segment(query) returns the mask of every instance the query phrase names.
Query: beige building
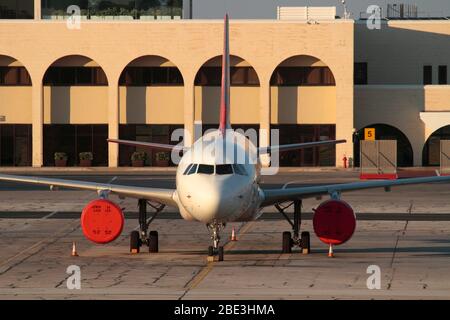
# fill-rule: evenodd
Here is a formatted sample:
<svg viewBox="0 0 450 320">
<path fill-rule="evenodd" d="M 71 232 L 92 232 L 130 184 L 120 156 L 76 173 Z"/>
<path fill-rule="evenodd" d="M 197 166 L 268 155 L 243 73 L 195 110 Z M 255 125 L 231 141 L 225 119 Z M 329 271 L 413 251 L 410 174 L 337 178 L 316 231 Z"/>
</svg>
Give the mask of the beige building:
<svg viewBox="0 0 450 320">
<path fill-rule="evenodd" d="M 396 137 L 399 141 L 398 160 L 404 166 L 439 165 L 439 139 L 450 139 L 450 93 L 449 76 L 447 70 L 450 63 L 450 21 L 446 19 L 440 20 L 401 20 L 385 22 L 381 25 L 381 30 L 368 30 L 364 21 L 357 21 L 355 25 L 355 68 L 366 69 L 366 85 L 355 84 L 354 109 L 354 124 L 357 129 L 379 125 L 380 138 Z"/>
<path fill-rule="evenodd" d="M 170 143 L 170 134 L 179 127 L 193 133 L 195 122 L 202 122 L 204 130 L 217 125 L 220 93 L 220 58 L 223 42 L 223 22 L 214 20 L 104 20 L 82 19 L 79 29 L 70 28 L 63 19 L 40 19 L 43 15 L 35 6 L 35 20 L 0 19 L 0 166 L 53 166 L 55 153 L 66 152 L 69 165 L 79 165 L 79 152 L 93 152 L 93 165 L 116 167 L 130 165 L 134 148 L 106 144 L 106 137 Z M 289 152 L 281 156 L 281 166 L 341 166 L 343 157 L 353 158 L 353 133 L 375 125 L 379 138 L 399 138 L 399 165 L 421 165 L 424 157 L 433 165 L 435 143 L 429 143 L 429 138 L 436 139 L 436 131 L 450 124 L 450 88 L 445 66 L 450 65 L 450 21 L 394 21 L 382 24 L 381 30 L 368 30 L 363 21 L 330 19 L 318 21 L 230 20 L 230 49 L 232 57 L 231 121 L 234 128 L 269 130 L 279 129 L 281 143 L 305 142 L 322 139 L 347 139 L 347 143 L 335 147 Z M 147 165 L 161 165 L 155 153 L 148 152 Z M 270 144 L 268 134 L 259 134 L 259 146 Z M 431 65 L 431 83 L 424 86 L 424 79 L 428 82 Z M 191 137 L 184 141 L 187 146 L 193 142 Z M 438 139 L 447 133 L 438 132 Z"/>
</svg>

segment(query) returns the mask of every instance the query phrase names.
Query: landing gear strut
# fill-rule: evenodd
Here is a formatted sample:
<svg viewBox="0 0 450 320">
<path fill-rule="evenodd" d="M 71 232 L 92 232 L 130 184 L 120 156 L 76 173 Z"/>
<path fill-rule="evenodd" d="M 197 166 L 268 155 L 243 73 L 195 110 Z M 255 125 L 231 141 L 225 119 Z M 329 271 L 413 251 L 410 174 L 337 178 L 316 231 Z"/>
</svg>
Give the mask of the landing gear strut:
<svg viewBox="0 0 450 320">
<path fill-rule="evenodd" d="M 219 234 L 222 229 L 225 228 L 225 223 L 220 223 L 216 221 L 212 222 L 207 224 L 207 227 L 211 235 L 211 239 L 213 243 L 213 245 L 208 247 L 208 257 L 212 257 L 217 254 L 218 256 L 218 260 L 223 262 L 224 258 L 224 247 L 219 245 L 220 241 L 220 234 Z"/>
<path fill-rule="evenodd" d="M 292 235 L 290 231 L 283 232 L 282 243 L 282 253 L 292 253 L 292 246 L 297 246 L 301 248 L 303 254 L 310 254 L 310 236 L 309 232 L 304 231 L 300 235 L 301 219 L 302 200 L 296 200 L 283 207 L 280 203 L 275 205 L 277 209 L 284 217 L 292 227 L 293 230 Z M 294 220 L 292 221 L 286 214 L 285 210 L 292 206 L 294 204 Z"/>
<path fill-rule="evenodd" d="M 158 231 L 150 231 L 148 234 L 148 228 L 152 221 L 156 218 L 157 214 L 163 210 L 165 206 L 161 204 L 156 205 L 151 203 L 144 199 L 138 199 L 139 215 L 139 231 L 135 230 L 131 232 L 130 237 L 130 253 L 139 253 L 142 244 L 146 244 L 149 248 L 149 253 L 154 253 L 158 252 L 159 248 L 158 239 Z M 147 204 L 151 206 L 155 211 L 150 219 L 147 219 Z"/>
</svg>

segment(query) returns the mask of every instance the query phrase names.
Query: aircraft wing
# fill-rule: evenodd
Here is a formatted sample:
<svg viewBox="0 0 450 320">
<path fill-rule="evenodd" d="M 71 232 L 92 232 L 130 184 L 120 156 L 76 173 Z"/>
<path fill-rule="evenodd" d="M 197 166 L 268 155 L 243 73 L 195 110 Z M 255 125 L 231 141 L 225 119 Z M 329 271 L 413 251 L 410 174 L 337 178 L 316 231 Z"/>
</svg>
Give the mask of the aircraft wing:
<svg viewBox="0 0 450 320">
<path fill-rule="evenodd" d="M 269 206 L 281 202 L 314 197 L 322 195 L 328 195 L 339 194 L 343 192 L 354 191 L 373 188 L 384 188 L 388 190 L 392 187 L 406 185 L 427 183 L 450 182 L 450 176 L 434 176 L 430 177 L 410 178 L 404 179 L 355 182 L 351 183 L 304 187 L 285 188 L 275 189 L 269 189 L 263 190 L 263 200 L 261 206 Z"/>
<path fill-rule="evenodd" d="M 337 144 L 344 143 L 347 141 L 345 140 L 328 140 L 324 141 L 320 141 L 312 142 L 300 143 L 281 145 L 265 147 L 262 147 L 258 148 L 258 152 L 261 154 L 269 153 L 273 151 L 278 151 L 278 152 L 282 151 L 295 150 L 305 148 L 309 148 L 319 146 L 333 145 Z"/>
<path fill-rule="evenodd" d="M 6 181 L 19 182 L 37 185 L 45 185 L 51 187 L 56 187 L 69 188 L 94 191 L 101 194 L 103 192 L 115 194 L 122 196 L 149 200 L 171 206 L 177 207 L 177 203 L 174 199 L 175 190 L 171 189 L 152 188 L 128 186 L 111 184 L 107 184 L 91 182 L 71 180 L 39 177 L 21 176 L 0 174 L 0 181 Z"/>
<path fill-rule="evenodd" d="M 152 149 L 157 149 L 169 151 L 175 150 L 178 151 L 186 151 L 188 148 L 178 145 L 173 145 L 157 143 L 147 142 L 141 142 L 128 140 L 108 139 L 106 140 L 110 143 L 114 143 L 126 145 L 144 147 Z"/>
</svg>

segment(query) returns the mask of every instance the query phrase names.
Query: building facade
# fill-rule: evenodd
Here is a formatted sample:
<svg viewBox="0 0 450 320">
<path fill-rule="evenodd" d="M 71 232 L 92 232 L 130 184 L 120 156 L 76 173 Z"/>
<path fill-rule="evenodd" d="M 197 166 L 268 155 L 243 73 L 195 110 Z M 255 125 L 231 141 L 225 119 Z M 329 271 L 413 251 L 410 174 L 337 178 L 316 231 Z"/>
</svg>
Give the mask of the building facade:
<svg viewBox="0 0 450 320">
<path fill-rule="evenodd" d="M 402 166 L 439 165 L 439 140 L 450 138 L 450 95 L 449 76 L 447 70 L 450 63 L 450 19 L 427 20 L 396 20 L 382 23 L 381 30 L 368 30 L 364 21 L 357 21 L 355 25 L 355 74 L 361 77 L 355 77 L 354 121 L 356 130 L 361 130 L 365 127 L 377 127 L 378 139 L 394 138 L 398 140 L 398 164 Z"/>
<path fill-rule="evenodd" d="M 171 143 L 171 132 L 183 127 L 192 134 L 183 142 L 189 146 L 193 141 L 194 123 L 201 122 L 204 130 L 217 125 L 220 93 L 220 58 L 223 42 L 223 22 L 218 20 L 181 20 L 181 3 L 167 1 L 163 9 L 160 2 L 142 1 L 124 9 L 124 1 L 109 1 L 114 8 L 100 6 L 83 8 L 80 29 L 69 28 L 62 12 L 49 1 L 34 0 L 31 8 L 0 8 L 0 148 L 0 166 L 54 166 L 54 153 L 65 152 L 68 156 L 68 165 L 79 165 L 79 152 L 93 152 L 95 166 L 129 166 L 134 148 L 107 144 L 106 138 L 112 138 Z M 397 21 L 383 22 L 381 30 L 369 30 L 364 22 L 345 19 L 331 19 L 318 21 L 230 20 L 231 81 L 231 121 L 234 128 L 267 130 L 279 129 L 279 143 L 290 143 L 339 138 L 349 141 L 338 146 L 288 152 L 281 155 L 281 166 L 341 166 L 343 157 L 358 159 L 358 134 L 366 127 L 375 127 L 379 138 L 396 138 L 399 142 L 399 165 L 436 165 L 436 142 L 450 133 L 445 127 L 450 124 L 450 88 L 446 69 L 450 62 L 450 21 Z M 258 142 L 262 147 L 270 144 L 270 135 L 259 133 Z M 147 150 L 147 165 L 157 165 L 156 155 Z M 146 10 L 152 10 L 151 18 L 144 18 Z"/>
</svg>

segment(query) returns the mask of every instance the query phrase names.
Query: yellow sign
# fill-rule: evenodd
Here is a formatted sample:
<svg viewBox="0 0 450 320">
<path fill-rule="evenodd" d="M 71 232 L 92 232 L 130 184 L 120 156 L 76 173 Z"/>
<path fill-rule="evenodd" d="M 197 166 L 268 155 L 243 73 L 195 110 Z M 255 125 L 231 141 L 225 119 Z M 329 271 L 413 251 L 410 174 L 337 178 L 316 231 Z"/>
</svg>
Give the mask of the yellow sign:
<svg viewBox="0 0 450 320">
<path fill-rule="evenodd" d="M 375 128 L 365 128 L 364 131 L 364 140 L 375 140 Z"/>
</svg>

